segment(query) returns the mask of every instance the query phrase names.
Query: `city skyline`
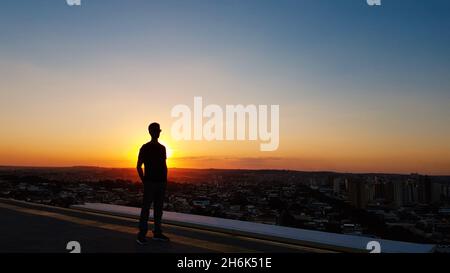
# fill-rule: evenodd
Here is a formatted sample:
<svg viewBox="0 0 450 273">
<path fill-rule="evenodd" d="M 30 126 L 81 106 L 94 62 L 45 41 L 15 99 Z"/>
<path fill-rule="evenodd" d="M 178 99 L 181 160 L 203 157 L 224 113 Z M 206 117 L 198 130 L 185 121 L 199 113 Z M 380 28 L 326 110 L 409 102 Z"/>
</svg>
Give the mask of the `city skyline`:
<svg viewBox="0 0 450 273">
<path fill-rule="evenodd" d="M 450 190 L 449 177 L 431 177 L 414 174 L 408 175 L 368 174 L 349 174 L 284 171 L 222 170 L 182 170 L 178 169 L 171 172 L 168 185 L 168 194 L 164 203 L 164 210 L 174 212 L 274 225 L 352 235 L 367 236 L 411 242 L 444 244 L 449 241 L 449 205 Z M 0 198 L 7 198 L 60 207 L 69 207 L 91 203 L 99 203 L 131 207 L 139 207 L 143 186 L 138 181 L 134 170 L 91 168 L 0 168 Z"/>
<path fill-rule="evenodd" d="M 19 0 L 2 3 L 0 14 L 0 121 L 5 131 L 0 136 L 0 165 L 29 166 L 65 166 L 86 165 L 112 167 L 133 167 L 136 163 L 138 150 L 149 138 L 146 128 L 150 122 L 159 121 L 162 127 L 161 141 L 168 149 L 170 168 L 279 169 L 365 173 L 417 173 L 433 175 L 450 175 L 450 22 L 448 1 L 384 1 L 381 7 L 370 7 L 363 1 L 172 1 L 84 1 L 81 7 L 70 7 L 63 1 L 31 1 Z M 259 152 L 259 141 L 173 141 L 170 132 L 173 121 L 169 113 L 176 104 L 191 104 L 194 96 L 202 96 L 206 104 L 280 105 L 280 144 L 277 152 Z"/>
</svg>

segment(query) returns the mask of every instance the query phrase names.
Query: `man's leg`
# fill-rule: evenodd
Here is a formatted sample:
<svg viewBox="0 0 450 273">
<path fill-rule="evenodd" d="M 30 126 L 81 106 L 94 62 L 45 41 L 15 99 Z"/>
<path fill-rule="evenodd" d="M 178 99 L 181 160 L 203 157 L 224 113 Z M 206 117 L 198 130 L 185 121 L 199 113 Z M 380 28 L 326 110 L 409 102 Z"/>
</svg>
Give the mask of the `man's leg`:
<svg viewBox="0 0 450 273">
<path fill-rule="evenodd" d="M 161 224 L 162 220 L 163 210 L 163 206 L 165 193 L 166 185 L 165 183 L 159 183 L 155 185 L 154 206 L 154 234 L 162 234 Z"/>
<path fill-rule="evenodd" d="M 139 232 L 138 237 L 139 239 L 143 239 L 145 238 L 148 231 L 148 223 L 150 208 L 153 200 L 152 191 L 149 184 L 144 184 L 144 191 L 142 207 L 140 216 L 139 227 Z"/>
</svg>

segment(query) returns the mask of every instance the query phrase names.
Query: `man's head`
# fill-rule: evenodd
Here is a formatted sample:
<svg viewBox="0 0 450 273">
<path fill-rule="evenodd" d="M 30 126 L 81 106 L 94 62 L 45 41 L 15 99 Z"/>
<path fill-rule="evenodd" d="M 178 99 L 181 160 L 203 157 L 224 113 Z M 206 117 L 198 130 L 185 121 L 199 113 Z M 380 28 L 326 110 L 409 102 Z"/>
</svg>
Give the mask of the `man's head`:
<svg viewBox="0 0 450 273">
<path fill-rule="evenodd" d="M 152 138 L 153 139 L 157 140 L 159 138 L 161 130 L 160 127 L 161 126 L 157 123 L 151 123 L 148 128 L 148 130 Z"/>
</svg>

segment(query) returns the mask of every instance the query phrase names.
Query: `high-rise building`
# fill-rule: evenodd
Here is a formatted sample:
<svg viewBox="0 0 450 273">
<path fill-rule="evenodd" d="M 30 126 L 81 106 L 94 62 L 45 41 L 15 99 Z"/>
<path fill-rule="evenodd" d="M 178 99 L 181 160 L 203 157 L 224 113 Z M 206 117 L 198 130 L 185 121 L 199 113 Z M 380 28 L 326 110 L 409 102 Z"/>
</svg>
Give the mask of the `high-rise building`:
<svg viewBox="0 0 450 273">
<path fill-rule="evenodd" d="M 349 195 L 350 201 L 353 206 L 357 208 L 362 209 L 366 208 L 368 201 L 368 189 L 366 185 L 366 182 L 361 179 L 357 178 L 352 178 L 348 180 Z"/>
<path fill-rule="evenodd" d="M 403 193 L 404 191 L 404 204 L 407 205 L 417 204 L 418 202 L 418 189 L 417 182 L 411 179 L 408 179 L 406 182 L 405 181 Z"/>
<path fill-rule="evenodd" d="M 406 190 L 405 183 L 406 182 L 400 181 L 392 181 L 390 187 L 390 191 L 389 198 L 392 202 L 393 206 L 398 208 L 404 206 L 405 202 L 404 198 Z"/>
<path fill-rule="evenodd" d="M 443 194 L 443 189 L 442 184 L 434 182 L 432 182 L 431 187 L 431 203 L 435 203 L 440 202 Z"/>
<path fill-rule="evenodd" d="M 340 195 L 341 187 L 342 178 L 334 178 L 333 181 L 333 190 L 334 194 L 338 195 L 339 193 Z"/>
</svg>

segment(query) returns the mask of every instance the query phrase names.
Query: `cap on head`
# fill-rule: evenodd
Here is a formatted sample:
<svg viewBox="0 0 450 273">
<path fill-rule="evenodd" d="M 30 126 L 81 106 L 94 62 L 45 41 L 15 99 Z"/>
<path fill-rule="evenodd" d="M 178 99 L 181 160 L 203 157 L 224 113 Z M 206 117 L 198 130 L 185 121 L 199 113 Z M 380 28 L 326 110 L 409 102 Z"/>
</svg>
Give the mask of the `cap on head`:
<svg viewBox="0 0 450 273">
<path fill-rule="evenodd" d="M 154 122 L 149 125 L 148 130 L 150 134 L 152 137 L 153 138 L 158 138 L 160 134 L 161 131 L 160 126 L 158 123 Z"/>
</svg>

